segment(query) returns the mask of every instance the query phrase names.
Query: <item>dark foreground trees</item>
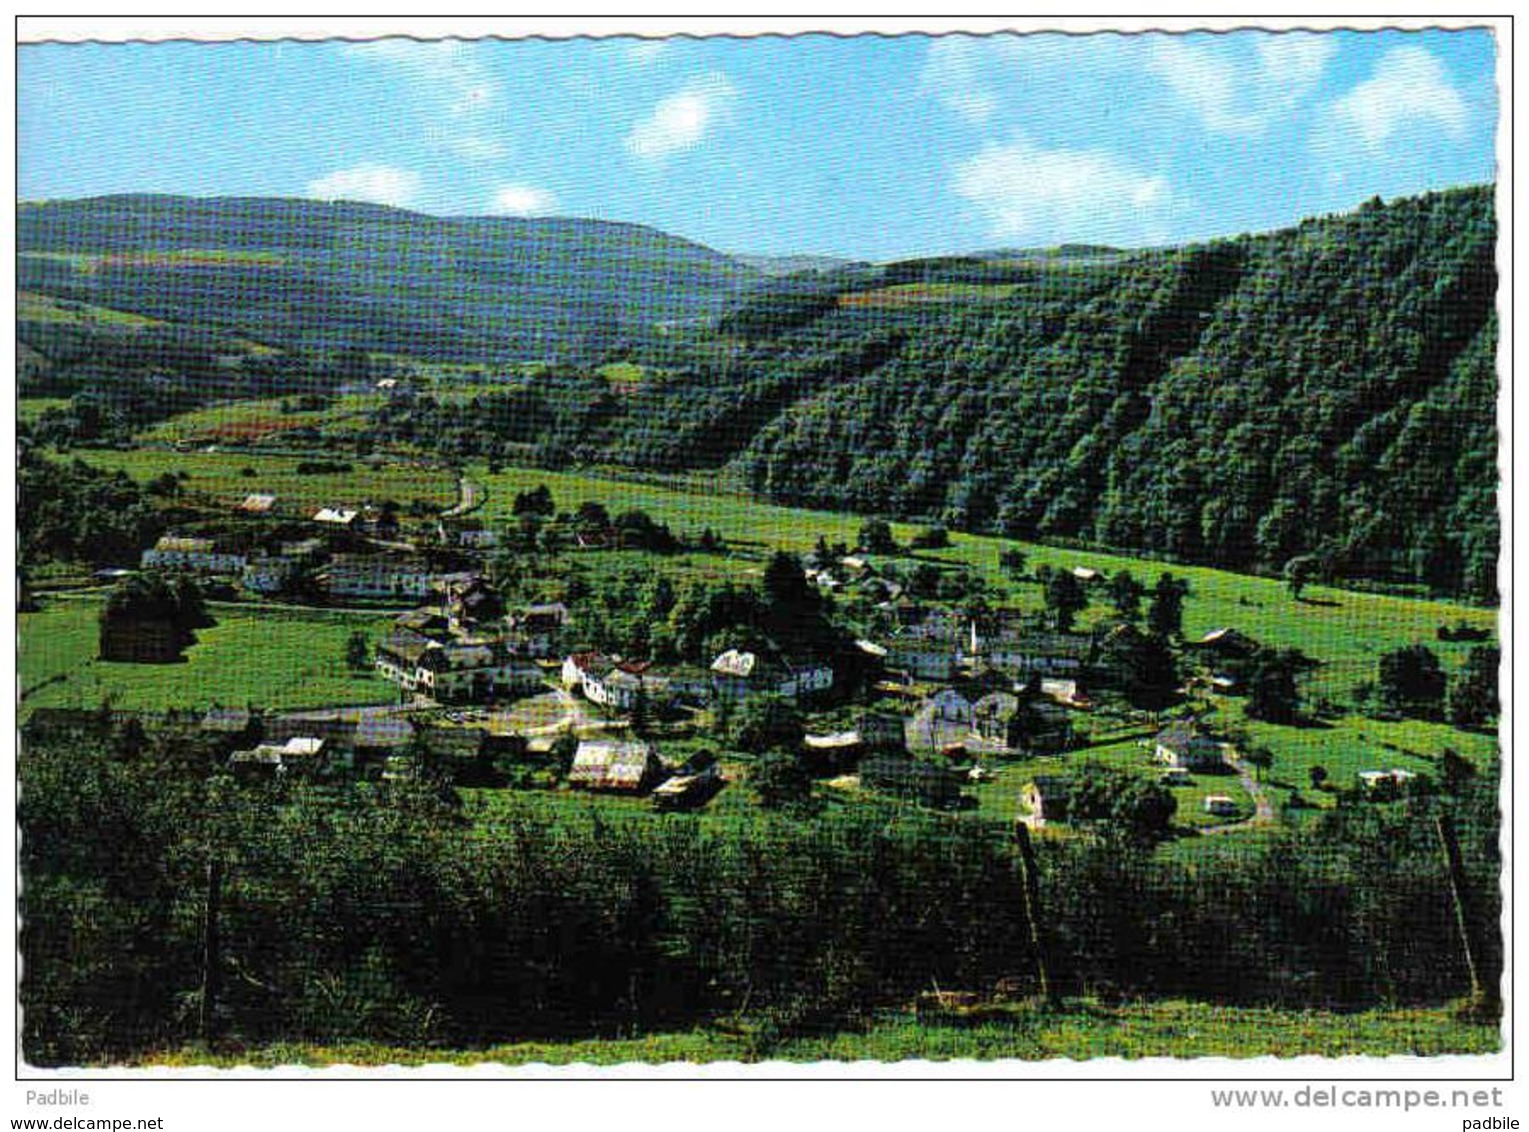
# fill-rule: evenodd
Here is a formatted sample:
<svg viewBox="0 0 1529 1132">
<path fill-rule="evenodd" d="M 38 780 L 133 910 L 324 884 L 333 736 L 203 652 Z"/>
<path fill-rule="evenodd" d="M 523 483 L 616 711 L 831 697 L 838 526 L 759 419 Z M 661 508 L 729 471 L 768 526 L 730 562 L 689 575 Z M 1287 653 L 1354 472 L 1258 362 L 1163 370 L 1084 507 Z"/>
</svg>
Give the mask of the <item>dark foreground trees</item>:
<svg viewBox="0 0 1529 1132">
<path fill-rule="evenodd" d="M 810 820 L 763 812 L 747 824 L 717 824 L 705 814 L 613 821 L 595 809 L 497 802 L 491 810 L 447 805 L 437 793 L 403 783 L 320 791 L 300 785 L 243 785 L 205 772 L 211 760 L 154 732 L 132 757 L 114 751 L 105 714 L 99 726 L 27 738 L 21 771 L 24 1052 L 33 1065 L 97 1062 L 197 1040 L 209 863 L 220 866 L 216 996 L 208 1013 L 215 1040 L 479 1045 L 500 1040 L 675 1030 L 742 1013 L 766 1035 L 848 1026 L 930 987 L 983 989 L 1034 973 L 1012 844 L 1003 826 L 888 806 L 828 807 Z M 1449 805 L 1463 846 L 1470 924 L 1488 942 L 1479 961 L 1487 981 L 1499 975 L 1495 775 L 1462 778 L 1458 796 L 1345 811 L 1311 835 L 1201 848 L 1216 860 L 1079 836 L 1037 844 L 1054 979 L 1069 995 L 1110 987 L 1123 993 L 1322 1007 L 1449 1000 L 1469 989 L 1445 867 L 1423 805 Z"/>
</svg>

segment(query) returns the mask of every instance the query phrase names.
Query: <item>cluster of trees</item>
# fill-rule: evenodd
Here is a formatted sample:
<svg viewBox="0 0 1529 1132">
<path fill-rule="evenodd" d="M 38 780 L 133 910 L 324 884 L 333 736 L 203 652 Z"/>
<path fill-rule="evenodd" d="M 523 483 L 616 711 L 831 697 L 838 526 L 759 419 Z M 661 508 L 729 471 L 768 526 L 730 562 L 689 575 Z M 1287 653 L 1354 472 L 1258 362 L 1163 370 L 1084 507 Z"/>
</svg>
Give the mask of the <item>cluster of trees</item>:
<svg viewBox="0 0 1529 1132">
<path fill-rule="evenodd" d="M 1483 728 L 1496 719 L 1500 711 L 1499 686 L 1501 653 L 1497 646 L 1481 646 L 1470 649 L 1460 673 L 1451 681 L 1435 653 L 1425 645 L 1416 644 L 1388 652 L 1379 659 L 1377 690 L 1382 707 L 1399 714 L 1431 719 L 1447 718 L 1459 727 Z"/>
<path fill-rule="evenodd" d="M 579 542 L 611 549 L 638 550 L 661 554 L 670 554 L 681 550 L 684 544 L 668 525 L 655 519 L 642 508 L 629 508 L 613 516 L 600 501 L 587 500 L 572 512 L 558 513 L 549 489 L 541 486 L 528 492 L 516 493 L 512 506 L 515 522 L 506 532 L 505 550 L 514 555 L 537 553 L 555 554 Z M 720 539 L 708 529 L 696 541 L 700 550 L 720 549 Z"/>
<path fill-rule="evenodd" d="M 22 445 L 17 466 L 19 559 L 24 569 L 55 561 L 102 566 L 135 564 L 141 550 L 166 530 L 167 516 L 125 472 L 110 473 L 94 469 L 79 460 L 65 462 L 44 458 L 33 447 Z"/>
<path fill-rule="evenodd" d="M 298 785 L 242 785 L 209 772 L 206 752 L 154 735 L 127 743 L 85 733 L 30 737 L 20 764 L 23 1051 L 32 1065 L 90 1064 L 198 1039 L 472 1045 L 528 1038 L 679 1029 L 741 1014 L 767 1048 L 772 1036 L 852 1025 L 931 986 L 980 989 L 1035 971 L 1018 869 L 1008 837 L 982 823 L 867 806 L 823 811 L 810 821 L 769 813 L 721 838 L 698 817 L 611 825 L 596 816 L 509 806 L 487 823 L 432 790 L 400 783 L 321 791 Z M 1429 820 L 1409 803 L 1355 809 L 1222 857 L 1215 868 L 1085 837 L 1038 844 L 1041 912 L 1056 984 L 1067 993 L 1103 992 L 1327 1009 L 1446 1001 L 1470 990 L 1447 867 Z M 1483 982 L 1500 978 L 1498 818 L 1491 775 L 1427 802 L 1453 815 L 1464 855 L 1466 923 L 1484 944 L 1476 957 Z M 216 947 L 204 949 L 208 904 L 216 905 Z"/>
<path fill-rule="evenodd" d="M 798 657 L 808 656 L 833 660 L 843 676 L 850 676 L 857 651 L 840 627 L 833 622 L 831 605 L 805 579 L 793 555 L 780 551 L 772 557 L 757 587 L 699 577 L 689 577 L 677 585 L 663 574 L 636 568 L 573 568 L 562 594 L 572 604 L 573 636 L 607 652 L 670 663 L 709 664 L 723 650 L 734 648 Z"/>
<path fill-rule="evenodd" d="M 1066 781 L 1067 796 L 1064 801 L 1069 822 L 1089 828 L 1121 850 L 1148 848 L 1170 836 L 1172 819 L 1177 809 L 1177 800 L 1170 790 L 1154 780 L 1122 769 L 1085 762 Z"/>
</svg>

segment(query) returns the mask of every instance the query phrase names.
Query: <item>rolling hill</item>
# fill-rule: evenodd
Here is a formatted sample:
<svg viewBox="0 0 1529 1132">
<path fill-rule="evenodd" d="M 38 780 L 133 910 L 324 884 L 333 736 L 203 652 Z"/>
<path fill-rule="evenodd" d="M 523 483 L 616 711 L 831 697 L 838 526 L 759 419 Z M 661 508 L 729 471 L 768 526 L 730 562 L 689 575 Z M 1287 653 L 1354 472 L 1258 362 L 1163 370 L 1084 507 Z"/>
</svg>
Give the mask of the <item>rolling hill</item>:
<svg viewBox="0 0 1529 1132">
<path fill-rule="evenodd" d="M 159 319 L 233 331 L 274 345 L 314 349 L 359 348 L 446 360 L 499 361 L 558 357 L 586 359 L 662 326 L 706 321 L 765 278 L 759 270 L 697 244 L 637 225 L 566 218 L 440 218 L 376 205 L 273 199 L 216 199 L 133 195 L 24 204 L 17 210 L 19 288 Z"/>
</svg>

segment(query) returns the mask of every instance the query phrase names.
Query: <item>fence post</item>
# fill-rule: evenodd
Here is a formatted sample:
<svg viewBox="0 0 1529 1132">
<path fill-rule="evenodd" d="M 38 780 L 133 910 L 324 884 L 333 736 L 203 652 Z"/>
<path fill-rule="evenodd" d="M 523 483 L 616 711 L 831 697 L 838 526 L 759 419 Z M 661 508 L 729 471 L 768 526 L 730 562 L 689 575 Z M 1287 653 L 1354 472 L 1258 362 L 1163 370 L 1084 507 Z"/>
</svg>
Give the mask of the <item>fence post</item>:
<svg viewBox="0 0 1529 1132">
<path fill-rule="evenodd" d="M 216 1036 L 216 1009 L 220 988 L 220 949 L 219 914 L 223 868 L 221 861 L 213 857 L 208 860 L 206 868 L 206 885 L 204 909 L 202 963 L 202 980 L 198 1016 L 199 1035 L 204 1043 L 210 1043 Z"/>
<path fill-rule="evenodd" d="M 1038 985 L 1041 995 L 1048 1004 L 1055 1004 L 1057 996 L 1050 975 L 1050 968 L 1042 910 L 1040 904 L 1039 873 L 1028 826 L 1022 821 L 1015 821 L 1015 836 L 1019 851 L 1023 874 L 1022 892 L 1026 919 L 1035 960 Z"/>
</svg>

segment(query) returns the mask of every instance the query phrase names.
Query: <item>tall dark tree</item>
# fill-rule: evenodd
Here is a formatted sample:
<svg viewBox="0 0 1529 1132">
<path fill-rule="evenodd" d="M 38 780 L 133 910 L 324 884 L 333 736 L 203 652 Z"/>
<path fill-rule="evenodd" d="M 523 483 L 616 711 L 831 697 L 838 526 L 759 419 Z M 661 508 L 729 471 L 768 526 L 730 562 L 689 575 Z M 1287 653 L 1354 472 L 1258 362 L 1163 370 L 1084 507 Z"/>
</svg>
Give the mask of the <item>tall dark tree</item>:
<svg viewBox="0 0 1529 1132">
<path fill-rule="evenodd" d="M 517 493 L 514 498 L 511 512 L 516 515 L 534 514 L 549 518 L 557 512 L 550 489 L 543 483 L 528 491 Z"/>
<path fill-rule="evenodd" d="M 1290 559 L 1284 566 L 1283 576 L 1291 596 L 1299 601 L 1305 588 L 1316 574 L 1316 558 L 1310 555 L 1300 555 Z"/>
<path fill-rule="evenodd" d="M 1061 632 L 1069 631 L 1077 615 L 1088 607 L 1088 598 L 1080 582 L 1069 570 L 1054 570 L 1047 576 L 1044 587 L 1045 604 L 1055 626 Z"/>
<path fill-rule="evenodd" d="M 1162 637 L 1147 634 L 1128 626 L 1115 630 L 1104 642 L 1101 649 L 1102 664 L 1121 691 L 1135 706 L 1149 710 L 1157 710 L 1172 703 L 1178 697 L 1179 679 L 1178 663 L 1173 650 Z"/>
<path fill-rule="evenodd" d="M 887 555 L 896 554 L 900 548 L 896 541 L 889 523 L 882 519 L 873 518 L 868 520 L 861 526 L 858 536 L 858 546 L 868 553 Z"/>
<path fill-rule="evenodd" d="M 801 758 L 790 750 L 776 749 L 763 754 L 749 769 L 748 783 L 760 805 L 768 809 L 801 808 L 810 802 L 812 790 L 812 780 Z"/>
<path fill-rule="evenodd" d="M 1498 717 L 1500 711 L 1499 688 L 1501 656 L 1500 649 L 1494 646 L 1484 646 L 1471 649 L 1461 670 L 1450 687 L 1448 705 L 1450 721 L 1460 727 L 1480 728 L 1486 726 Z"/>
<path fill-rule="evenodd" d="M 1016 547 L 1009 547 L 1001 551 L 999 557 L 999 567 L 1007 577 L 1017 580 L 1025 576 L 1028 562 L 1028 556 L 1025 551 Z"/>
<path fill-rule="evenodd" d="M 1092 826 L 1108 840 L 1118 840 L 1148 846 L 1167 838 L 1178 803 L 1171 792 L 1154 780 L 1126 771 L 1098 764 L 1084 763 L 1071 778 L 1067 804 L 1070 820 Z"/>
<path fill-rule="evenodd" d="M 1147 617 L 1149 629 L 1155 635 L 1166 639 L 1182 637 L 1183 605 L 1189 589 L 1188 583 L 1176 578 L 1171 573 L 1162 573 L 1153 589 Z"/>
<path fill-rule="evenodd" d="M 1247 714 L 1253 718 L 1270 722 L 1287 724 L 1295 721 L 1299 716 L 1301 701 L 1298 678 L 1309 663 L 1297 650 L 1260 649 L 1255 655 L 1250 666 L 1247 689 L 1248 693 Z"/>
<path fill-rule="evenodd" d="M 1437 656 L 1423 644 L 1413 644 L 1382 655 L 1378 663 L 1378 690 L 1382 703 L 1393 711 L 1428 718 L 1438 718 L 1444 705 L 1447 686 L 1447 677 Z"/>
<path fill-rule="evenodd" d="M 345 652 L 345 660 L 348 668 L 355 672 L 364 671 L 370 667 L 371 653 L 370 640 L 365 632 L 358 630 L 350 634 L 347 640 Z"/>
<path fill-rule="evenodd" d="M 1110 579 L 1108 587 L 1111 602 L 1118 616 L 1127 621 L 1134 621 L 1140 616 L 1142 599 L 1145 593 L 1144 586 L 1127 570 L 1123 569 L 1116 572 Z"/>
</svg>

